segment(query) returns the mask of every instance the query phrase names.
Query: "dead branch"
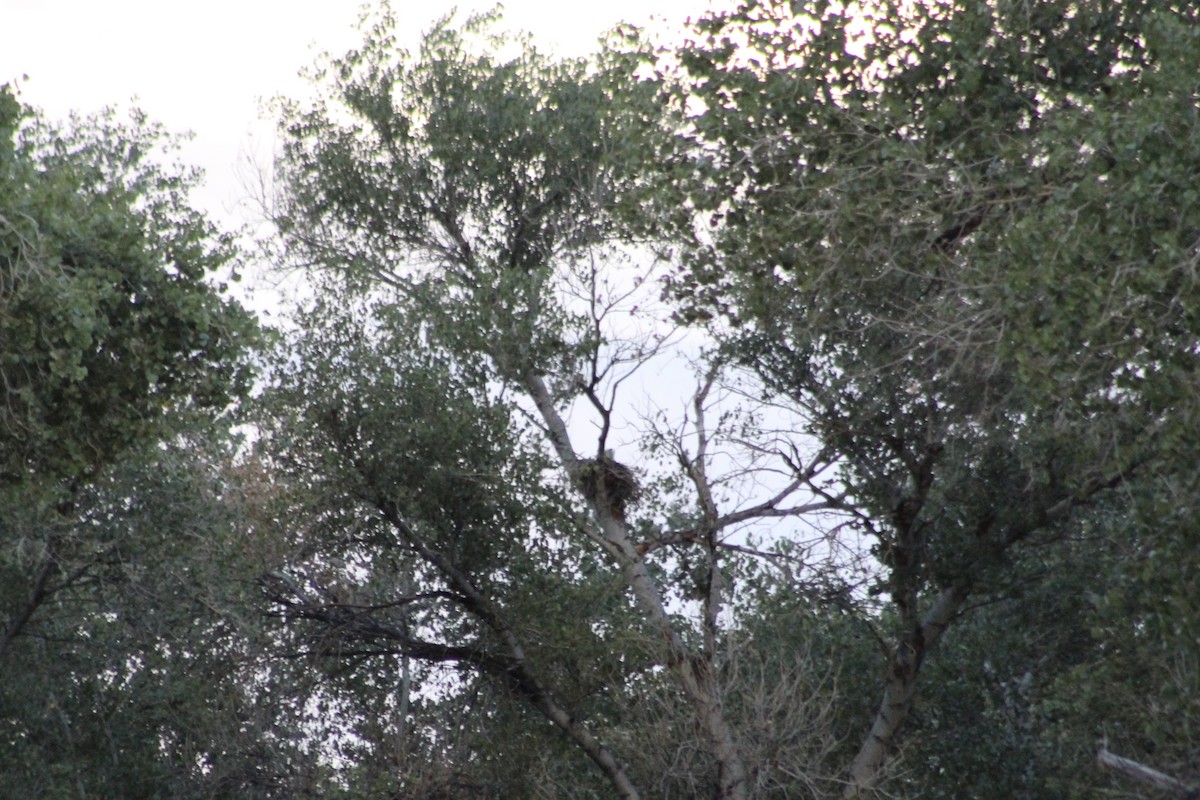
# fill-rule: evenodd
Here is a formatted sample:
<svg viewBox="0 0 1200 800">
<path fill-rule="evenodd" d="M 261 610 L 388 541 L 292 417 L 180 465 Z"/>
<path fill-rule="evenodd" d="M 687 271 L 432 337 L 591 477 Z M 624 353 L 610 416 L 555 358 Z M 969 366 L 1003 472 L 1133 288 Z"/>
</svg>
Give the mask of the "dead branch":
<svg viewBox="0 0 1200 800">
<path fill-rule="evenodd" d="M 1104 770 L 1114 772 L 1129 780 L 1149 785 L 1172 796 L 1184 800 L 1200 800 L 1200 784 L 1190 784 L 1130 759 L 1118 756 L 1108 751 L 1106 745 L 1102 745 L 1097 754 L 1097 761 L 1100 768 Z"/>
</svg>

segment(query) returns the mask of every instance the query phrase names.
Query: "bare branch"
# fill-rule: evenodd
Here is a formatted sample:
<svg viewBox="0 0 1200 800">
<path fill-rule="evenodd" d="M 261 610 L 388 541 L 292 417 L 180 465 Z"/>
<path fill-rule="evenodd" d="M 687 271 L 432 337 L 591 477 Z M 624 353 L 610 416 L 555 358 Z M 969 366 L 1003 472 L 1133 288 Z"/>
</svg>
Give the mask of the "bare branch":
<svg viewBox="0 0 1200 800">
<path fill-rule="evenodd" d="M 1127 779 L 1150 786 L 1182 800 L 1195 800 L 1200 797 L 1200 784 L 1190 784 L 1132 760 L 1114 754 L 1107 750 L 1107 745 L 1102 745 L 1097 755 L 1097 762 L 1101 769 L 1114 772 Z"/>
</svg>

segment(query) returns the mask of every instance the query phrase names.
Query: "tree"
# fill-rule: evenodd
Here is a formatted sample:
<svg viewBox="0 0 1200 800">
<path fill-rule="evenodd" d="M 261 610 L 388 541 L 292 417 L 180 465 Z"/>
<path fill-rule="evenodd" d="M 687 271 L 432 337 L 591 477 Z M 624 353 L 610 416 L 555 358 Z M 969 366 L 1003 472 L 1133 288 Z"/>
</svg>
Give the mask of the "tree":
<svg viewBox="0 0 1200 800">
<path fill-rule="evenodd" d="M 736 580 L 752 547 L 745 530 L 759 520 L 786 520 L 830 505 L 797 490 L 825 466 L 819 454 L 777 449 L 770 429 L 735 411 L 724 364 L 705 365 L 683 412 L 642 426 L 643 453 L 669 459 L 655 477 L 650 459 L 631 468 L 620 462 L 636 445 L 622 407 L 632 375 L 671 350 L 674 331 L 654 295 L 653 267 L 638 267 L 614 212 L 637 196 L 643 129 L 658 118 L 655 85 L 632 77 L 643 56 L 612 51 L 594 61 L 549 59 L 521 40 L 516 55 L 501 59 L 489 17 L 434 26 L 413 56 L 396 50 L 388 9 L 367 25 L 363 47 L 315 71 L 325 95 L 313 105 L 281 104 L 284 144 L 275 217 L 288 258 L 319 276 L 320 296 L 301 319 L 302 336 L 280 356 L 263 431 L 263 457 L 289 489 L 294 555 L 263 579 L 297 653 L 347 668 L 387 693 L 396 712 L 381 733 L 447 749 L 449 740 L 423 712 L 437 705 L 414 697 L 440 691 L 451 705 L 490 696 L 463 727 L 492 733 L 496 749 L 438 753 L 449 773 L 408 781 L 405 788 L 497 795 L 572 796 L 642 796 L 666 780 L 660 764 L 637 756 L 660 746 L 634 698 L 652 696 L 686 710 L 663 721 L 683 747 L 705 754 L 676 791 L 739 799 L 756 794 L 771 766 L 745 763 L 746 729 L 758 724 L 752 703 L 729 700 L 723 678 L 736 654 L 728 647 L 740 608 Z M 545 723 L 596 771 L 546 759 Z M 804 457 L 803 475 L 774 480 L 775 465 Z"/>
<path fill-rule="evenodd" d="M 16 797 L 89 797 L 93 796 L 211 798 L 234 796 L 264 798 L 321 796 L 328 777 L 310 753 L 303 667 L 273 662 L 262 655 L 270 652 L 260 634 L 257 577 L 272 550 L 269 540 L 249 538 L 239 497 L 246 482 L 227 472 L 231 456 L 220 437 L 213 443 L 192 430 L 167 445 L 125 455 L 77 493 L 72 520 L 58 520 L 58 529 L 85 541 L 95 556 L 71 563 L 82 576 L 50 593 L 5 655 L 7 680 L 0 694 L 0 794 Z M 3 519 L 10 524 L 18 514 L 6 506 Z M 14 580 L 13 593 L 26 587 Z"/>
<path fill-rule="evenodd" d="M 234 626 L 210 614 L 213 601 L 238 594 L 215 576 L 232 580 L 242 566 L 222 488 L 229 407 L 247 391 L 255 324 L 212 280 L 237 263 L 233 245 L 185 203 L 194 176 L 160 163 L 172 141 L 138 115 L 125 124 L 109 113 L 56 126 L 24 107 L 7 87 L 0 91 L 0 371 L 5 399 L 0 408 L 0 651 L 6 679 L 0 691 L 0 794 L 15 796 L 199 796 L 229 776 L 211 732 L 251 705 L 241 693 L 246 676 L 231 663 L 246 643 Z M 238 738 L 227 728 L 226 748 Z"/>
<path fill-rule="evenodd" d="M 808 417 L 807 433 L 829 448 L 847 492 L 840 505 L 870 542 L 879 567 L 882 698 L 847 774 L 847 796 L 861 795 L 882 784 L 933 649 L 971 610 L 1006 590 L 1031 548 L 1074 540 L 1102 506 L 1111 520 L 1134 520 L 1147 487 L 1180 479 L 1194 451 L 1197 336 L 1195 263 L 1200 220 L 1190 177 L 1198 166 L 1189 65 L 1195 62 L 1196 7 L 1186 3 L 1008 3 L 876 4 L 868 8 L 751 1 L 698 22 L 695 40 L 676 53 L 682 65 L 660 187 L 647 195 L 661 211 L 640 219 L 687 242 L 671 288 L 689 319 L 722 318 L 730 349 Z M 1174 542 L 1181 531 L 1142 525 L 1132 535 L 1139 548 Z"/>
<path fill-rule="evenodd" d="M 216 238 L 208 225 L 183 203 L 188 177 L 169 173 L 149 161 L 163 134 L 137 117 L 131 126 L 120 125 L 109 115 L 61 129 L 29 115 L 7 88 L 0 92 L 0 180 L 5 204 L 0 207 L 0 369 L 7 398 L 0 415 L 3 448 L 0 487 L 8 503 L 28 511 L 70 519 L 74 495 L 124 453 L 171 430 L 163 424 L 189 411 L 221 410 L 247 386 L 248 374 L 243 357 L 252 327 L 247 314 L 204 282 L 205 275 L 231 263 L 230 241 Z M 38 536 L 33 530 L 54 525 L 44 521 L 25 533 L 41 551 L 26 604 L 10 617 L 0 644 L 0 658 L 59 578 L 72 576 L 58 548 L 72 545 L 71 536 Z M 8 537 L 8 547 L 30 545 L 16 526 Z"/>
<path fill-rule="evenodd" d="M 112 113 L 58 127 L 34 116 L 5 89 L 2 102 L 0 162 L 4 204 L 0 209 L 3 369 L 7 398 L 3 411 L 4 459 L 0 477 L 8 487 L 32 475 L 83 481 L 128 448 L 159 433 L 156 423 L 183 408 L 222 410 L 247 384 L 248 374 L 242 357 L 251 327 L 248 316 L 206 282 L 206 277 L 235 266 L 231 239 L 220 235 L 185 202 L 185 191 L 196 177 L 155 164 L 155 153 L 172 145 L 162 132 L 136 114 L 130 124 L 119 123 Z"/>
</svg>

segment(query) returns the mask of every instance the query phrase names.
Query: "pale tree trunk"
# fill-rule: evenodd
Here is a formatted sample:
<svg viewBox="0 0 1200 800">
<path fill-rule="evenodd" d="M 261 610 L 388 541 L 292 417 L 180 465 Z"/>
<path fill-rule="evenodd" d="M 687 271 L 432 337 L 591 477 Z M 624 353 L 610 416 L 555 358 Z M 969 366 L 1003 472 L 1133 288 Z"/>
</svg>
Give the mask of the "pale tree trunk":
<svg viewBox="0 0 1200 800">
<path fill-rule="evenodd" d="M 844 798 L 860 798 L 876 787 L 896 742 L 897 735 L 911 708 L 917 680 L 925 654 L 946 629 L 966 598 L 966 591 L 950 587 L 942 591 L 914 631 L 893 652 L 889 665 L 889 672 L 882 700 L 874 718 L 868 735 L 863 742 L 849 769 L 848 782 L 843 794 Z"/>
<path fill-rule="evenodd" d="M 721 692 L 710 662 L 687 645 L 672 625 L 659 589 L 632 540 L 625 520 L 601 503 L 594 503 L 604 540 L 598 543 L 620 563 L 626 583 L 647 620 L 662 637 L 667 651 L 667 664 L 693 706 L 697 722 L 706 735 L 710 752 L 718 765 L 718 800 L 746 800 L 747 774 L 736 745 L 736 739 L 725 717 Z M 541 376 L 528 374 L 524 383 L 543 420 L 551 443 L 572 480 L 578 479 L 580 464 L 564 422 L 554 407 L 550 394 Z"/>
<path fill-rule="evenodd" d="M 969 593 L 970 575 L 975 570 L 970 568 L 961 584 L 943 589 L 927 612 L 918 622 L 909 618 L 913 615 L 905 610 L 915 608 L 915 591 L 911 582 L 907 586 L 908 594 L 901 608 L 901 616 L 911 632 L 892 654 L 883 698 L 868 735 L 851 764 L 844 798 L 860 798 L 877 786 L 896 741 L 897 735 L 910 710 L 919 672 L 926 653 L 941 636 L 961 608 Z M 1089 480 L 1074 492 L 1045 507 L 1032 521 L 1009 530 L 1000 543 L 985 557 L 995 560 L 1010 547 L 1067 516 L 1074 508 L 1087 503 L 1102 492 L 1117 486 L 1127 479 L 1140 462 L 1134 459 L 1108 475 Z"/>
</svg>

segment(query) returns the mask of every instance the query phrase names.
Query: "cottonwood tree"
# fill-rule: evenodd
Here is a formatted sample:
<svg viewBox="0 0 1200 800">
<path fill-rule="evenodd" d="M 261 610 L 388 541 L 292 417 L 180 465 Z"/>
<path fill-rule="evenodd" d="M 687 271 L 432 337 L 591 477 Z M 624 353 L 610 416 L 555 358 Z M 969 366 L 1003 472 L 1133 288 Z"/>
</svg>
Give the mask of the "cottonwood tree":
<svg viewBox="0 0 1200 800">
<path fill-rule="evenodd" d="M 7 396 L 0 412 L 3 455 L 0 464 L 0 491 L 13 494 L 12 505 L 29 512 L 39 508 L 64 518 L 69 528 L 73 495 L 132 448 L 168 434 L 175 414 L 224 408 L 247 384 L 244 354 L 252 327 L 247 315 L 206 282 L 207 276 L 231 265 L 235 252 L 184 201 L 190 178 L 156 165 L 151 159 L 170 144 L 160 130 L 140 119 L 122 125 L 112 114 L 57 127 L 32 115 L 6 88 L 0 94 L 0 179 L 4 187 L 0 216 L 0 370 Z M 43 536 L 16 528 L 8 544 L 22 543 L 30 555 L 30 580 L 5 583 L 24 592 L 24 601 L 15 601 L 0 642 L 0 659 L 23 631 L 43 599 L 69 584 L 78 568 L 59 548 L 72 546 L 75 536 Z"/>
<path fill-rule="evenodd" d="M 759 794 L 759 775 L 778 767 L 746 761 L 741 725 L 763 722 L 743 692 L 738 717 L 725 686 L 739 560 L 750 545 L 743 527 L 825 510 L 831 501 L 800 491 L 826 464 L 799 445 L 778 453 L 776 440 L 715 401 L 724 391 L 721 365 L 702 368 L 687 404 L 646 435 L 644 450 L 669 454 L 670 471 L 652 472 L 630 431 L 633 380 L 677 346 L 647 259 L 621 239 L 616 211 L 637 195 L 642 130 L 659 115 L 654 84 L 633 78 L 643 54 L 610 54 L 593 61 L 548 58 L 523 40 L 498 38 L 488 17 L 435 25 L 412 55 L 397 49 L 387 8 L 367 23 L 362 47 L 315 70 L 323 95 L 313 104 L 281 103 L 283 146 L 273 215 L 287 259 L 306 268 L 320 289 L 279 360 L 262 427 L 262 457 L 291 489 L 294 507 L 285 520 L 297 550 L 262 580 L 299 652 L 342 671 L 353 667 L 389 696 L 385 737 L 403 734 L 446 767 L 441 774 L 414 771 L 405 791 L 542 796 L 667 796 L 663 766 L 644 758 L 654 726 L 631 727 L 631 697 L 666 692 L 685 708 L 668 726 L 703 757 L 679 790 L 735 799 Z M 448 735 L 415 713 L 439 696 L 468 715 L 461 726 L 494 734 L 486 752 L 447 753 Z M 549 757 L 566 745 L 592 764 Z"/>
<path fill-rule="evenodd" d="M 976 605 L 1011 587 L 1015 562 L 1099 528 L 1107 536 L 1132 534 L 1133 550 L 1175 542 L 1188 528 L 1145 525 L 1144 505 L 1153 485 L 1175 485 L 1190 468 L 1196 427 L 1198 206 L 1192 179 L 1200 156 L 1194 91 L 1197 9 L 1192 3 L 990 3 L 868 5 L 749 2 L 697 22 L 694 41 L 678 50 L 676 116 L 668 122 L 661 184 L 645 196 L 661 210 L 632 222 L 690 241 L 671 287 L 688 319 L 720 318 L 731 349 L 808 417 L 806 432 L 830 449 L 847 495 L 838 503 L 870 541 L 882 573 L 875 590 L 885 606 L 870 612 L 882 644 L 877 709 L 846 772 L 846 796 L 861 796 L 883 784 L 932 651 Z"/>
<path fill-rule="evenodd" d="M 0 87 L 0 378 L 5 396 L 0 406 L 0 659 L 6 679 L 0 690 L 0 794 L 7 796 L 219 796 L 229 792 L 264 797 L 252 788 L 269 744 L 232 767 L 233 742 L 246 743 L 236 717 L 251 706 L 236 662 L 246 643 L 211 607 L 215 600 L 235 598 L 238 559 L 220 466 L 228 456 L 225 412 L 249 387 L 248 355 L 256 330 L 248 314 L 225 296 L 215 281 L 237 262 L 232 245 L 187 204 L 186 192 L 196 177 L 167 163 L 174 141 L 137 114 L 127 122 L 109 112 L 56 125 L 23 106 L 10 89 Z"/>
</svg>

